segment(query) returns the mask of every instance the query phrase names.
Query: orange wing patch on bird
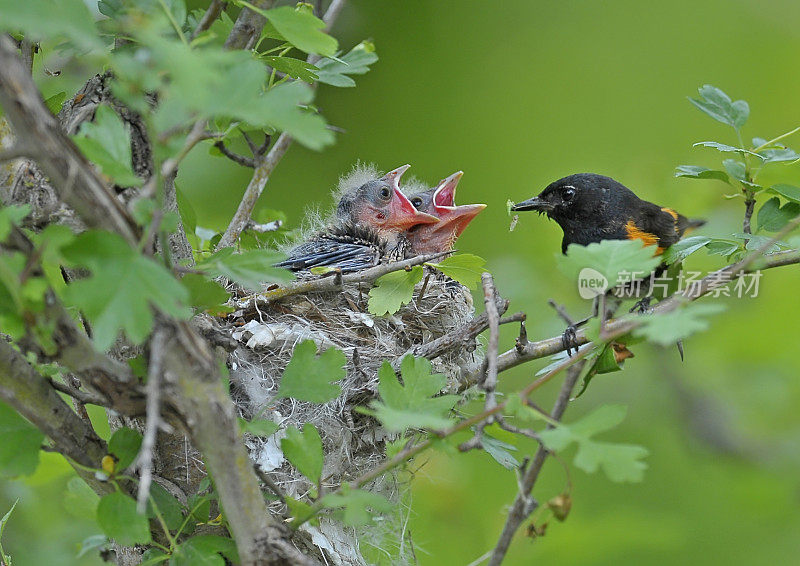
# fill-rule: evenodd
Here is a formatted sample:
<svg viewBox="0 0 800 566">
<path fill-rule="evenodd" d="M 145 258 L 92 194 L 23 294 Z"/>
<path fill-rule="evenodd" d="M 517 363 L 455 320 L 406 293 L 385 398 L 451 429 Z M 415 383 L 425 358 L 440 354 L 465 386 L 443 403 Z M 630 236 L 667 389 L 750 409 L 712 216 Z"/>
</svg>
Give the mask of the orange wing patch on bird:
<svg viewBox="0 0 800 566">
<path fill-rule="evenodd" d="M 660 209 L 663 211 L 671 215 L 677 223 L 678 217 L 678 213 L 674 210 L 670 208 L 666 207 Z"/>
<path fill-rule="evenodd" d="M 644 241 L 645 246 L 656 245 L 658 244 L 658 237 L 654 234 L 642 230 L 636 226 L 633 220 L 629 220 L 625 226 L 628 239 L 632 240 L 635 239 L 640 239 Z M 662 254 L 665 248 L 657 247 L 655 255 L 659 255 Z"/>
</svg>

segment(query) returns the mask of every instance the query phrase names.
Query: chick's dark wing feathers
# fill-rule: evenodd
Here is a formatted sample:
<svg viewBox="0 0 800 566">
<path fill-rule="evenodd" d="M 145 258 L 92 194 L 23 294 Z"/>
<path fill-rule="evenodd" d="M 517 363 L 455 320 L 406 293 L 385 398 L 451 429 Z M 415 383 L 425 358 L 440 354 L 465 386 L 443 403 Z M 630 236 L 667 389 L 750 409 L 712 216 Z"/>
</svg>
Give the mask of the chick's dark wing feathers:
<svg viewBox="0 0 800 566">
<path fill-rule="evenodd" d="M 300 271 L 315 267 L 334 267 L 346 272 L 356 271 L 377 265 L 384 252 L 385 246 L 374 232 L 359 227 L 346 225 L 331 229 L 327 232 L 318 234 L 297 246 L 290 251 L 286 260 L 275 265 L 294 271 Z"/>
</svg>

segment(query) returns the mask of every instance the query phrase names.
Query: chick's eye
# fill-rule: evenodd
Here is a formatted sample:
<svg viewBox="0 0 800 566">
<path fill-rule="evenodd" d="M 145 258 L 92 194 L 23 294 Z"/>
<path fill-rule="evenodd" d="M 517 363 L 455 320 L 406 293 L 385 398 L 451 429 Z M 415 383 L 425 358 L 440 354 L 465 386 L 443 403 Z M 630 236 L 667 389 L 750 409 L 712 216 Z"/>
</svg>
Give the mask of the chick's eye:
<svg viewBox="0 0 800 566">
<path fill-rule="evenodd" d="M 384 186 L 380 188 L 379 194 L 381 198 L 386 200 L 387 199 L 391 196 L 391 192 L 389 188 Z"/>
<path fill-rule="evenodd" d="M 572 200 L 575 195 L 575 189 L 572 187 L 566 187 L 562 192 L 562 199 L 566 202 L 568 202 Z"/>
<path fill-rule="evenodd" d="M 411 199 L 411 202 L 414 207 L 418 209 L 422 206 L 422 199 L 418 197 L 416 197 Z"/>
</svg>

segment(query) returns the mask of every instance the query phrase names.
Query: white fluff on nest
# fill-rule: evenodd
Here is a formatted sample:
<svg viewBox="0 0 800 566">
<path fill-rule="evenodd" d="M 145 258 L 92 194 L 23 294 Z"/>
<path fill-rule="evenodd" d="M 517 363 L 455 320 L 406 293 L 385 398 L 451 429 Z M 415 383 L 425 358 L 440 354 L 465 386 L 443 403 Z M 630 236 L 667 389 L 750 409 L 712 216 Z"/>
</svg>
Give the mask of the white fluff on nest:
<svg viewBox="0 0 800 566">
<path fill-rule="evenodd" d="M 376 420 L 355 411 L 377 397 L 377 371 L 384 360 L 394 361 L 414 346 L 426 343 L 466 324 L 473 316 L 472 298 L 468 290 L 436 274 L 431 274 L 423 298 L 417 300 L 422 284 L 417 285 L 414 300 L 392 316 L 380 317 L 369 314 L 366 305 L 371 284 L 348 284 L 339 292 L 290 296 L 265 308 L 238 302 L 240 308 L 227 318 L 228 329 L 240 345 L 230 356 L 232 395 L 243 417 L 273 420 L 282 428 L 269 438 L 247 435 L 246 442 L 252 458 L 290 497 L 301 498 L 312 488 L 311 484 L 285 460 L 279 443 L 288 426 L 301 427 L 311 422 L 321 434 L 325 455 L 323 484 L 331 489 L 381 464 L 385 457 L 385 443 L 391 438 Z M 338 382 L 343 391 L 337 399 L 321 404 L 276 397 L 283 371 L 290 360 L 295 346 L 305 340 L 314 340 L 320 352 L 332 346 L 344 352 L 347 359 L 345 379 Z M 394 521 L 384 521 L 385 529 L 354 530 L 322 516 L 320 526 L 312 533 L 315 542 L 331 561 L 349 565 L 365 563 L 357 551 L 335 557 L 330 548 L 358 549 L 358 537 L 369 537 L 374 545 L 388 533 L 403 537 Z M 474 347 L 453 350 L 432 361 L 434 372 L 446 375 L 449 383 L 443 392 L 455 392 L 463 372 L 473 372 L 483 360 L 479 350 Z M 380 176 L 375 166 L 359 164 L 340 180 L 336 195 Z M 396 502 L 400 501 L 404 487 L 393 475 L 388 474 L 368 487 Z M 314 215 L 304 228 L 306 235 L 335 220 L 333 213 L 326 216 Z M 428 188 L 422 182 L 403 182 L 403 189 L 411 193 Z"/>
</svg>

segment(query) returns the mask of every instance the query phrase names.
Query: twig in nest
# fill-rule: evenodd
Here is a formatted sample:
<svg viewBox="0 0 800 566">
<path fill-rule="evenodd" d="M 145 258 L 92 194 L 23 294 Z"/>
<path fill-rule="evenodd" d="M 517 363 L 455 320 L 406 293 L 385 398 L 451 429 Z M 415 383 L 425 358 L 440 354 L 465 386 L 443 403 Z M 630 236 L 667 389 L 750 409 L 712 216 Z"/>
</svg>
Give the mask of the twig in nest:
<svg viewBox="0 0 800 566">
<path fill-rule="evenodd" d="M 253 466 L 255 471 L 259 478 L 274 494 L 281 502 L 285 504 L 286 500 L 285 495 L 280 487 L 270 478 L 268 474 L 261 469 L 257 463 L 253 462 Z"/>
<path fill-rule="evenodd" d="M 105 399 L 99 395 L 78 389 L 66 384 L 50 379 L 49 380 L 51 386 L 58 391 L 66 394 L 82 404 L 90 404 L 100 406 L 110 406 L 110 403 Z"/>
</svg>

